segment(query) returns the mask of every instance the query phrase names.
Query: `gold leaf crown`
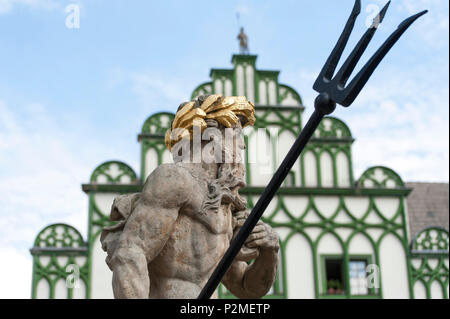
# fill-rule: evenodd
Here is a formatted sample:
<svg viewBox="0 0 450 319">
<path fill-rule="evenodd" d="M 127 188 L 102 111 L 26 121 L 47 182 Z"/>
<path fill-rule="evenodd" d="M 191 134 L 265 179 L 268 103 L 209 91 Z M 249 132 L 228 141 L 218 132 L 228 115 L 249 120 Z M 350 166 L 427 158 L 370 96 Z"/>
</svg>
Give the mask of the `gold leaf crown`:
<svg viewBox="0 0 450 319">
<path fill-rule="evenodd" d="M 165 142 L 169 150 L 180 140 L 188 134 L 191 139 L 193 135 L 193 127 L 196 126 L 200 127 L 202 132 L 207 126 L 205 119 L 212 119 L 216 120 L 227 128 L 234 126 L 243 118 L 242 128 L 255 123 L 255 112 L 253 103 L 247 100 L 245 96 L 237 96 L 224 97 L 219 94 L 208 95 L 199 107 L 196 107 L 196 102 L 192 101 L 185 104 L 178 110 L 172 123 L 171 128 L 167 130 L 165 137 Z M 177 129 L 182 129 L 180 134 L 173 136 L 172 132 Z"/>
</svg>

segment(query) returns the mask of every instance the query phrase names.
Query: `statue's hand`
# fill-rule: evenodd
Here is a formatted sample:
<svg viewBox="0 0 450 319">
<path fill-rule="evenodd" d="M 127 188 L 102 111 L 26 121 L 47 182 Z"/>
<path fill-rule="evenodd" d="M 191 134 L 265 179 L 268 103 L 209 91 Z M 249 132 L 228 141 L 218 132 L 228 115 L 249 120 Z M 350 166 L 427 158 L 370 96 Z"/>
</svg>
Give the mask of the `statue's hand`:
<svg viewBox="0 0 450 319">
<path fill-rule="evenodd" d="M 267 251 L 278 252 L 279 248 L 279 239 L 277 233 L 267 224 L 259 221 L 255 227 L 253 231 L 247 240 L 245 245 L 249 248 L 258 248 L 260 252 Z"/>
<path fill-rule="evenodd" d="M 235 260 L 241 261 L 248 262 L 258 257 L 259 256 L 259 252 L 257 248 L 250 248 L 245 245 L 247 244 L 244 244 L 235 258 Z M 244 223 L 249 214 L 250 213 L 246 210 L 234 214 L 233 219 L 233 239 L 237 234 Z"/>
<path fill-rule="evenodd" d="M 277 252 L 279 248 L 279 242 L 277 234 L 273 230 L 270 226 L 266 224 L 259 220 L 252 232 L 244 244 L 237 256 L 236 260 L 249 261 L 258 257 L 260 252 L 265 250 L 269 250 Z M 247 210 L 236 213 L 233 217 L 234 225 L 234 234 L 233 238 L 237 234 L 247 218 L 250 212 Z"/>
</svg>

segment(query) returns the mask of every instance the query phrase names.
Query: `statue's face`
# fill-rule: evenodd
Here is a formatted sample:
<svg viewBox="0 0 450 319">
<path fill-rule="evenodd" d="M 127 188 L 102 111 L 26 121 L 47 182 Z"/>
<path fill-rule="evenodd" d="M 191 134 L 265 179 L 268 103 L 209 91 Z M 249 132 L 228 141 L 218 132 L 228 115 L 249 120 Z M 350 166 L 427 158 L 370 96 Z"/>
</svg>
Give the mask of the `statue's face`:
<svg viewBox="0 0 450 319">
<path fill-rule="evenodd" d="M 244 160 L 243 153 L 246 147 L 241 126 L 240 126 L 227 129 L 225 135 L 232 135 L 224 138 L 225 143 L 223 150 L 223 156 L 221 157 L 225 159 L 225 165 L 231 168 L 235 179 L 234 181 L 239 181 L 235 187 L 235 191 L 245 186 L 244 180 L 245 170 L 245 165 Z"/>
<path fill-rule="evenodd" d="M 219 128 L 215 125 L 207 128 L 202 132 L 199 130 L 194 130 L 194 136 L 191 140 L 187 135 L 172 148 L 172 152 L 175 162 L 182 161 L 186 163 L 204 163 L 209 164 L 213 163 L 220 164 L 226 163 L 231 164 L 241 164 L 244 168 L 243 161 L 243 151 L 246 147 L 243 135 L 241 124 L 239 122 L 236 126 L 228 128 L 219 125 Z"/>
<path fill-rule="evenodd" d="M 241 126 L 240 127 L 240 123 L 238 126 L 230 128 L 226 128 L 223 137 L 223 154 L 222 158 L 224 159 L 225 163 L 230 163 L 243 164 L 243 152 L 246 147 Z"/>
</svg>

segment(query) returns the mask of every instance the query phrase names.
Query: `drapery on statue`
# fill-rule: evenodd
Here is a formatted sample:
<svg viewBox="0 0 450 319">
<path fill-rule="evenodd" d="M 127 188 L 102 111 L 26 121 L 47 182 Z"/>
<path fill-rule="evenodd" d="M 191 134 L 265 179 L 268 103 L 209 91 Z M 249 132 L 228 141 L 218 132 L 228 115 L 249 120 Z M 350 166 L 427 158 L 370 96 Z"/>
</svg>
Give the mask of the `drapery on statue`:
<svg viewBox="0 0 450 319">
<path fill-rule="evenodd" d="M 149 175 L 140 193 L 115 197 L 111 212 L 111 220 L 118 221 L 116 225 L 104 228 L 101 237 L 102 247 L 107 253 L 106 261 L 113 273 L 113 290 L 115 298 L 196 298 L 214 270 L 248 215 L 245 199 L 239 195 L 238 190 L 245 186 L 244 179 L 245 168 L 240 153 L 246 147 L 242 135 L 242 127 L 255 124 L 254 105 L 243 97 L 223 97 L 219 95 L 200 96 L 196 101 L 181 104 L 166 136 L 166 143 L 174 158 L 174 164 L 162 164 Z M 229 291 L 239 298 L 260 298 L 268 292 L 274 281 L 277 269 L 279 244 L 277 235 L 266 223 L 259 222 L 221 281 Z M 203 132 L 199 147 L 195 147 L 196 133 Z M 214 139 L 204 139 L 206 132 Z M 248 266 L 247 261 L 254 260 L 253 264 Z M 221 150 L 218 157 L 216 149 Z"/>
<path fill-rule="evenodd" d="M 242 26 L 238 35 L 237 39 L 239 40 L 240 52 L 242 54 L 249 54 L 248 41 L 248 36 L 245 34 L 244 29 Z"/>
</svg>

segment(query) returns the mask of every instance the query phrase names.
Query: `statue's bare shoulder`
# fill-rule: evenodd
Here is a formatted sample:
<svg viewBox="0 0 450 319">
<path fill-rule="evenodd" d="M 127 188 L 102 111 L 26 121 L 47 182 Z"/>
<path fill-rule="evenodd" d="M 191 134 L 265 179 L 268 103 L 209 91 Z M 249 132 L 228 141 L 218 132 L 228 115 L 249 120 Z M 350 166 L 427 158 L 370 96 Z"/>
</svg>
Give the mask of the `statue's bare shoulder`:
<svg viewBox="0 0 450 319">
<path fill-rule="evenodd" d="M 177 164 L 163 164 L 159 166 L 150 174 L 145 183 L 142 190 L 142 200 L 148 205 L 155 205 L 166 209 L 181 208 L 184 206 L 192 206 L 197 199 L 193 195 L 199 186 L 198 183 L 188 170 L 182 166 Z"/>
</svg>

